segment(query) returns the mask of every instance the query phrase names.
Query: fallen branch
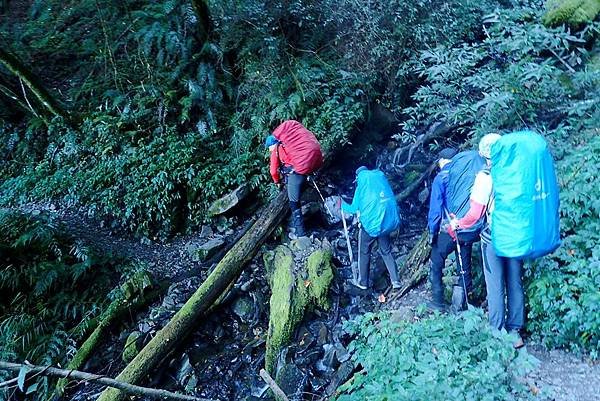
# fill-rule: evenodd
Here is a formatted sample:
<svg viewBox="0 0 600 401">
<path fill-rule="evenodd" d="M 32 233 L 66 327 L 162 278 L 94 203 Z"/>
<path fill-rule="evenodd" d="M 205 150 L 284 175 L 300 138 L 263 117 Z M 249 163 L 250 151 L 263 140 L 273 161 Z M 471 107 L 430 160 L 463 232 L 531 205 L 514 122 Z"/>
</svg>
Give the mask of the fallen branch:
<svg viewBox="0 0 600 401">
<path fill-rule="evenodd" d="M 94 382 L 118 389 L 127 394 L 149 397 L 155 399 L 166 399 L 188 401 L 213 401 L 207 399 L 184 395 L 175 393 L 165 390 L 143 387 L 126 383 L 100 375 L 74 370 L 61 369 L 47 366 L 38 366 L 30 364 L 22 364 L 0 361 L 0 369 L 18 372 L 25 367 L 30 373 L 39 373 L 45 376 L 51 376 Z"/>
<path fill-rule="evenodd" d="M 404 168 L 411 162 L 414 151 L 420 146 L 421 146 L 426 142 L 436 138 L 440 137 L 453 130 L 454 128 L 447 125 L 443 122 L 436 122 L 431 125 L 427 132 L 422 134 L 417 137 L 414 143 L 405 146 L 396 150 L 392 160 L 393 165 L 398 169 Z M 399 159 L 406 150 L 408 150 L 407 160 L 403 163 L 399 165 L 398 164 Z"/>
<path fill-rule="evenodd" d="M 431 175 L 437 164 L 438 163 L 433 163 L 427 170 L 400 193 L 396 197 L 397 202 L 402 202 L 406 200 L 415 190 L 417 190 L 420 185 Z"/>
<path fill-rule="evenodd" d="M 425 230 L 409 254 L 404 263 L 402 268 L 399 273 L 403 276 L 409 274 L 410 274 L 407 280 L 405 280 L 403 286 L 398 290 L 393 293 L 389 300 L 390 301 L 400 298 L 410 291 L 414 287 L 427 277 L 429 264 L 428 262 L 431 250 L 429 243 L 429 235 L 427 230 Z"/>
<path fill-rule="evenodd" d="M 283 218 L 288 208 L 287 192 L 281 192 L 270 204 L 263 209 L 256 221 L 235 245 L 231 248 L 198 289 L 162 330 L 158 332 L 152 339 L 124 369 L 116 379 L 129 383 L 138 383 L 157 367 L 174 348 L 183 341 L 199 320 L 215 302 L 229 285 L 238 278 L 247 262 L 252 258 L 268 235 L 277 227 Z M 123 395 L 118 389 L 106 389 L 97 401 L 114 401 L 123 399 Z"/>
<path fill-rule="evenodd" d="M 265 369 L 261 369 L 259 373 L 261 377 L 269 386 L 275 395 L 277 400 L 289 401 L 288 397 L 286 395 L 283 391 L 277 384 Z"/>
</svg>

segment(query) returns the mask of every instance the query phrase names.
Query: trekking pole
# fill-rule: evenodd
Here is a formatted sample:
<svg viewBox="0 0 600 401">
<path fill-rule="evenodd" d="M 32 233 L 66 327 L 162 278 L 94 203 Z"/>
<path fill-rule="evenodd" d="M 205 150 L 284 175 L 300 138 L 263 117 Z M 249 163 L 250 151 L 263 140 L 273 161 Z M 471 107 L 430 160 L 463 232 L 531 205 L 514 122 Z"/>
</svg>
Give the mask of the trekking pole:
<svg viewBox="0 0 600 401">
<path fill-rule="evenodd" d="M 460 269 L 459 274 L 461 274 L 464 293 L 465 300 L 468 306 L 469 303 L 468 300 L 467 288 L 466 290 L 465 272 L 463 266 L 461 250 L 461 247 L 459 242 L 458 233 L 459 232 L 455 231 L 456 235 L 456 246 L 458 254 L 458 256 L 457 261 Z M 447 209 L 445 208 L 444 207 L 444 212 L 449 222 L 451 221 L 451 218 Z"/>
<path fill-rule="evenodd" d="M 323 196 L 319 188 L 316 183 L 316 180 L 310 176 L 308 176 L 307 179 L 311 182 L 312 182 L 320 197 L 321 198 L 324 205 L 327 210 L 327 212 L 333 219 L 334 217 L 334 215 L 330 209 Z M 345 226 L 345 221 L 344 224 Z"/>
</svg>

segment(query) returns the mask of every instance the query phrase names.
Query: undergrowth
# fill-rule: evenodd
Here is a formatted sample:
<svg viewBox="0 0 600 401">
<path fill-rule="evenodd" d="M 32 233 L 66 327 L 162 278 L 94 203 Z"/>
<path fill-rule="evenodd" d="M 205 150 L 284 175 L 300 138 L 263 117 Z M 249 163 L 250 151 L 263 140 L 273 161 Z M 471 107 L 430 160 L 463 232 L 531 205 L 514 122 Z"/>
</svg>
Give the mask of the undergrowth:
<svg viewBox="0 0 600 401">
<path fill-rule="evenodd" d="M 353 361 L 360 369 L 352 378 L 337 390 L 336 401 L 367 400 L 447 400 L 454 399 L 499 401 L 527 399 L 531 393 L 521 378 L 534 368 L 537 361 L 523 350 L 517 352 L 512 345 L 512 336 L 506 333 L 494 332 L 481 309 L 473 309 L 459 315 L 435 315 L 417 320 L 413 323 L 406 321 L 394 322 L 389 313 L 367 314 L 345 324 L 345 331 L 355 337 L 348 347 Z"/>
</svg>

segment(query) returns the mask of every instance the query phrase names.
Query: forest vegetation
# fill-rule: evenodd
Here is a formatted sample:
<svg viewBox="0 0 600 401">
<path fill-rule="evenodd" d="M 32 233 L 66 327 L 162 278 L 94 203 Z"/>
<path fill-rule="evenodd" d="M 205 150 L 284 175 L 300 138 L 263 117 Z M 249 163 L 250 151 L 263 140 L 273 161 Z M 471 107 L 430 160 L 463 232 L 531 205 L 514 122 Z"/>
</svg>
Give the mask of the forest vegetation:
<svg viewBox="0 0 600 401">
<path fill-rule="evenodd" d="M 119 303 L 140 304 L 160 296 L 161 284 L 139 263 L 97 251 L 45 209 L 70 207 L 114 230 L 147 242 L 167 242 L 181 235 L 192 234 L 216 220 L 208 211 L 213 202 L 246 182 L 263 205 L 278 196 L 269 179 L 263 140 L 282 120 L 297 119 L 314 132 L 335 165 L 337 151 L 352 154 L 356 162 L 373 160 L 386 144 L 408 145 L 435 123 L 443 123 L 465 147 L 473 147 L 484 133 L 531 129 L 545 136 L 554 157 L 560 186 L 561 247 L 553 254 L 526 265 L 527 335 L 549 348 L 561 348 L 595 361 L 600 357 L 600 198 L 597 169 L 600 164 L 600 4 L 598 0 L 440 0 L 390 1 L 328 0 L 303 1 L 121 0 L 0 0 L 0 292 L 0 360 L 66 367 L 82 344 Z M 445 376 L 470 372 L 443 391 L 448 397 L 462 393 L 465 399 L 514 399 L 536 395 L 513 378 L 535 365 L 529 355 L 518 353 L 490 331 L 480 310 L 461 315 L 424 317 L 415 324 L 397 323 L 385 312 L 364 315 L 346 324 L 355 366 L 369 367 L 369 380 L 359 374 L 338 389 L 338 400 L 426 398 L 428 391 L 438 391 Z M 52 399 L 57 380 L 38 375 L 20 388 L 36 399 Z M 385 353 L 393 352 L 395 364 L 431 370 L 432 382 L 420 383 L 411 372 L 384 370 Z M 449 350 L 436 370 L 415 343 Z M 219 222 L 235 229 L 241 220 L 233 218 Z M 427 151 L 436 151 L 443 138 L 428 145 Z M 88 357 L 95 358 L 103 349 L 97 346 Z M 0 370 L 1 381 L 15 376 Z M 456 355 L 469 355 L 454 364 Z M 478 368 L 490 372 L 477 377 Z M 175 390 L 195 394 L 193 388 Z"/>
</svg>

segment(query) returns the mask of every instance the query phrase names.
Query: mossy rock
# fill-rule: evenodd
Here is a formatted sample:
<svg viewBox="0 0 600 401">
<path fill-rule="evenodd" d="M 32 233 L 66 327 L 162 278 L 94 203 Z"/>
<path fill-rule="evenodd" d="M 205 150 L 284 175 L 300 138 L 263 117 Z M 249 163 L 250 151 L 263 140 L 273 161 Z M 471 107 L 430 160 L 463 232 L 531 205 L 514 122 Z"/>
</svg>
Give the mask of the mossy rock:
<svg viewBox="0 0 600 401">
<path fill-rule="evenodd" d="M 279 246 L 275 251 L 263 256 L 269 277 L 269 282 L 271 289 L 269 326 L 265 362 L 266 369 L 270 372 L 274 371 L 276 360 L 281 349 L 291 341 L 297 326 L 302 320 L 306 311 L 314 305 L 324 308 L 329 308 L 327 294 L 333 278 L 333 271 L 331 261 L 331 251 L 327 249 L 320 249 L 313 252 L 306 261 L 304 266 L 296 266 L 291 249 L 286 246 Z"/>
<path fill-rule="evenodd" d="M 124 299 L 132 299 L 136 296 L 141 295 L 148 288 L 152 287 L 154 283 L 153 279 L 147 272 L 143 270 L 139 270 L 132 275 L 121 287 L 121 290 L 124 296 Z"/>
<path fill-rule="evenodd" d="M 558 26 L 564 24 L 577 28 L 594 20 L 600 12 L 600 0 L 547 0 L 546 5 L 547 10 L 543 18 L 543 23 L 547 26 Z"/>
<path fill-rule="evenodd" d="M 321 249 L 314 252 L 310 255 L 307 261 L 308 279 L 309 280 L 308 289 L 310 294 L 310 298 L 315 301 L 318 306 L 324 309 L 329 309 L 330 305 L 330 301 L 327 295 L 333 279 L 332 258 L 332 254 L 330 250 Z"/>
<path fill-rule="evenodd" d="M 134 331 L 127 337 L 122 356 L 122 358 L 125 363 L 128 363 L 133 360 L 140 350 L 139 344 L 139 340 L 142 334 L 138 331 Z"/>
</svg>

